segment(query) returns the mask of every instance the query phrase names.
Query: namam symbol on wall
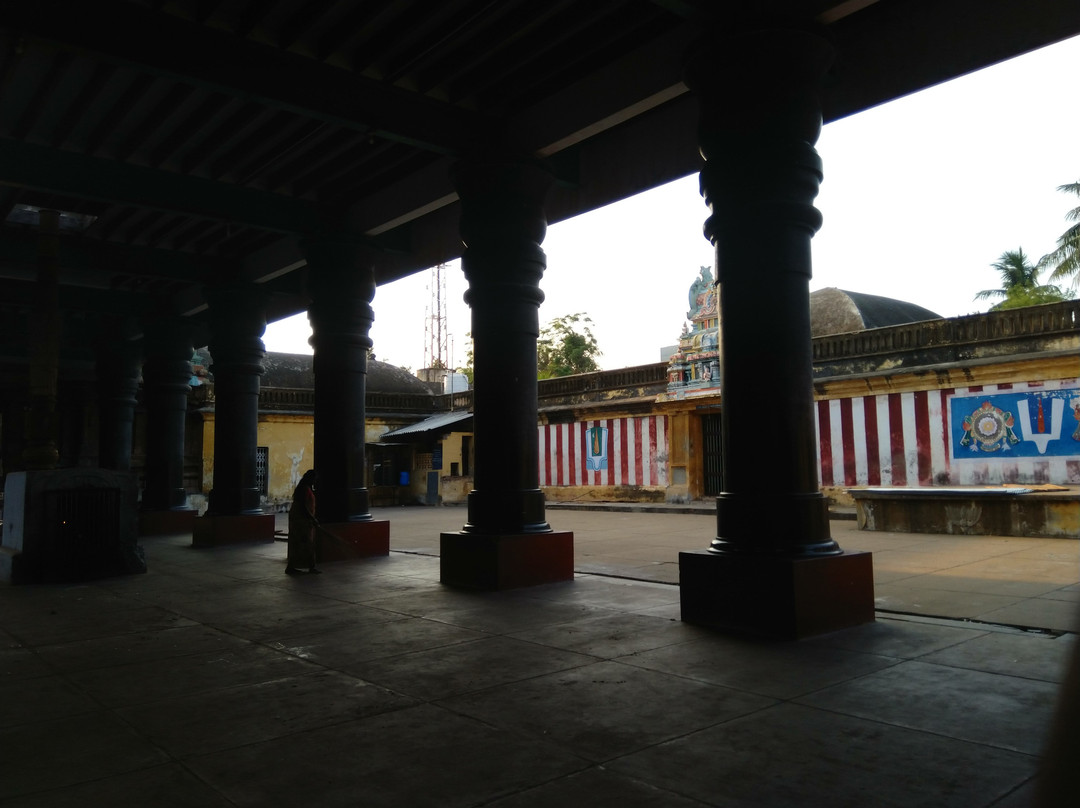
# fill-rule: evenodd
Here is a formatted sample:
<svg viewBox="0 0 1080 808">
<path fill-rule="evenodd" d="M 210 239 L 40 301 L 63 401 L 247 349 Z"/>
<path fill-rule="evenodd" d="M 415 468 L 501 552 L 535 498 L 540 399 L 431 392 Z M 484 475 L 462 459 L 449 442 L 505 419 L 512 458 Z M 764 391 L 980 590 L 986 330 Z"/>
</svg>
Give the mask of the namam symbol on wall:
<svg viewBox="0 0 1080 808">
<path fill-rule="evenodd" d="M 592 427 L 587 430 L 587 444 L 586 469 L 591 470 L 606 470 L 608 466 L 608 458 L 607 443 L 608 429 L 603 427 Z"/>
<path fill-rule="evenodd" d="M 977 454 L 1008 453 L 1021 456 L 1074 456 L 1080 449 L 1075 442 L 1080 442 L 1080 426 L 1069 436 L 1073 440 L 1062 440 L 1066 406 L 1072 411 L 1073 418 L 1080 422 L 1080 398 L 1075 398 L 1077 392 L 1074 388 L 1034 392 L 958 397 L 950 400 L 951 421 L 960 434 L 959 446 Z M 960 455 L 954 452 L 954 457 L 961 459 Z"/>
</svg>

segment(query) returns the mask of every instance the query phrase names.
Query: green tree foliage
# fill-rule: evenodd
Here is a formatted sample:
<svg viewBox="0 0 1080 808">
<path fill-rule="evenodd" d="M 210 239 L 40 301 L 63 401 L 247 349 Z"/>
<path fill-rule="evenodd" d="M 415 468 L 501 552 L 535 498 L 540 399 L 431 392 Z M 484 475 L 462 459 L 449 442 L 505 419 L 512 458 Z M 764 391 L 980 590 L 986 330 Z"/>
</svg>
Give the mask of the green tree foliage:
<svg viewBox="0 0 1080 808">
<path fill-rule="evenodd" d="M 537 345 L 537 360 L 538 378 L 543 379 L 597 371 L 599 367 L 596 359 L 602 354 L 591 331 L 592 320 L 582 312 L 553 318 L 541 331 Z"/>
<path fill-rule="evenodd" d="M 1060 301 L 1068 299 L 1057 286 L 1039 284 L 1040 266 L 1031 264 L 1027 255 L 1019 247 L 1014 251 L 1005 251 L 992 266 L 999 274 L 1002 287 L 997 289 L 989 289 L 978 292 L 975 296 L 975 300 L 1000 299 L 990 310 L 1001 310 Z"/>
<path fill-rule="evenodd" d="M 1052 269 L 1048 281 L 1066 283 L 1070 292 L 1075 292 L 1080 284 L 1080 205 L 1066 212 L 1066 220 L 1073 223 L 1058 239 L 1056 249 L 1039 260 L 1039 270 Z M 1080 182 L 1058 186 L 1059 191 L 1080 197 Z"/>
</svg>

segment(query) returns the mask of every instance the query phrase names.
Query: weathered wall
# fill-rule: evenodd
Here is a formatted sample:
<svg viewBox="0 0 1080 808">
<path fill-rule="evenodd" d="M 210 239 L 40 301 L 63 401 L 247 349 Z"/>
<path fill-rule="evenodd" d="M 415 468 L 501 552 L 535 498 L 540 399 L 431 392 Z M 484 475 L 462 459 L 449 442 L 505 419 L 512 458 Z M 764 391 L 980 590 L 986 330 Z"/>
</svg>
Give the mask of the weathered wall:
<svg viewBox="0 0 1080 808">
<path fill-rule="evenodd" d="M 668 420 L 663 414 L 646 416 L 601 418 L 557 424 L 543 424 L 539 429 L 540 485 L 551 499 L 566 499 L 566 488 L 589 489 L 594 499 L 601 498 L 601 492 L 620 499 L 663 499 L 668 485 Z M 591 498 L 578 490 L 571 498 Z"/>
<path fill-rule="evenodd" d="M 304 472 L 313 467 L 314 456 L 313 439 L 314 428 L 311 416 L 285 415 L 260 415 L 258 427 L 258 445 L 269 447 L 268 484 L 268 498 L 269 502 L 290 501 L 295 488 Z"/>
<path fill-rule="evenodd" d="M 1080 404 L 1080 383 L 1074 378 L 922 390 L 817 401 L 818 447 L 822 486 L 924 486 L 1020 484 L 1080 485 L 1080 422 L 1074 416 Z M 979 435 L 964 428 L 965 417 Z M 1041 433 L 1039 422 L 1040 405 L 1043 411 Z"/>
</svg>

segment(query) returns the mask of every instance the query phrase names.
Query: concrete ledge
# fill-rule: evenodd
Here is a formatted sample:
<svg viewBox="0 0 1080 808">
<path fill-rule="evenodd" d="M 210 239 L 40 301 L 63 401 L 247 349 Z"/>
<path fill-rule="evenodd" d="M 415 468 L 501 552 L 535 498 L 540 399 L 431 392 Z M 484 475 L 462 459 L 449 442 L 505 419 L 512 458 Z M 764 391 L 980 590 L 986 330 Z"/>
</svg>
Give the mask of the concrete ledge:
<svg viewBox="0 0 1080 808">
<path fill-rule="evenodd" d="M 479 534 L 462 532 L 444 533 L 440 534 L 440 581 L 445 584 L 464 588 L 486 590 L 501 590 L 532 586 L 574 579 L 573 532 L 554 532 L 523 534 Z"/>
<path fill-rule="evenodd" d="M 679 553 L 681 610 L 683 622 L 734 632 L 759 635 L 780 639 L 797 639 L 874 621 L 874 593 L 872 555 L 866 552 L 846 552 L 841 555 L 799 559 L 713 554 L 703 550 Z"/>
<path fill-rule="evenodd" d="M 1080 533 L 1080 495 L 1072 491 L 1040 491 L 1026 488 L 982 487 L 948 487 L 896 488 L 874 487 L 849 491 L 855 501 L 858 526 L 861 530 L 915 533 L 1014 536 L 1046 538 L 1076 538 Z"/>
<path fill-rule="evenodd" d="M 390 524 L 389 520 L 372 520 L 363 522 L 322 523 L 322 530 L 317 532 L 318 549 L 317 554 L 319 561 L 333 561 L 372 556 L 385 556 L 389 554 Z"/>
<path fill-rule="evenodd" d="M 247 514 L 243 515 L 208 515 L 196 518 L 194 521 L 192 545 L 196 547 L 210 547 L 234 544 L 265 541 L 270 542 L 274 541 L 275 525 L 275 516 L 271 514 Z"/>
<path fill-rule="evenodd" d="M 194 509 L 184 509 L 180 510 L 154 511 L 141 511 L 138 515 L 138 536 L 151 536 L 175 534 L 192 534 L 194 529 L 194 522 L 198 515 Z"/>
</svg>

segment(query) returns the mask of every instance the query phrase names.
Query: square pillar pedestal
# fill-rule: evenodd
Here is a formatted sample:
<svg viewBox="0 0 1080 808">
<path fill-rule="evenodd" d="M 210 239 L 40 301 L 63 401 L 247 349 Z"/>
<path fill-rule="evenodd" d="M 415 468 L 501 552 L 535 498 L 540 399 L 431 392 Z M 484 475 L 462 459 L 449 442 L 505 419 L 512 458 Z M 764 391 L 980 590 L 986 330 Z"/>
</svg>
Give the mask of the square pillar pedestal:
<svg viewBox="0 0 1080 808">
<path fill-rule="evenodd" d="M 461 532 L 441 533 L 440 542 L 440 581 L 447 585 L 480 590 L 504 590 L 569 580 L 574 578 L 573 532 L 556 532 L 521 534 L 482 534 Z"/>
<path fill-rule="evenodd" d="M 389 552 L 390 522 L 386 520 L 372 520 L 363 522 L 321 523 L 322 530 L 316 530 L 318 548 L 317 557 L 320 562 L 333 561 L 375 556 L 387 556 Z"/>
<path fill-rule="evenodd" d="M 272 542 L 275 537 L 275 514 L 242 514 L 240 515 L 206 515 L 195 519 L 192 545 L 196 547 L 212 547 L 225 545 L 265 541 Z"/>
<path fill-rule="evenodd" d="M 875 621 L 872 554 L 868 552 L 846 552 L 840 555 L 798 559 L 714 554 L 703 550 L 679 553 L 681 606 L 681 618 L 687 623 L 739 633 L 753 634 L 779 639 L 798 639 Z"/>
</svg>

